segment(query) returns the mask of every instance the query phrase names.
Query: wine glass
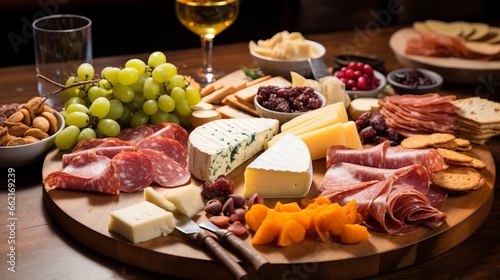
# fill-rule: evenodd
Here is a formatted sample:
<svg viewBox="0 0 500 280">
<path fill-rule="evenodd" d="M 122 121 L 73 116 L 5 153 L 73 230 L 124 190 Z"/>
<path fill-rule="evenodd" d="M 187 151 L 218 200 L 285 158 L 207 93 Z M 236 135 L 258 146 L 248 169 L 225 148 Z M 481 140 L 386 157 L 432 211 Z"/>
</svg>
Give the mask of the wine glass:
<svg viewBox="0 0 500 280">
<path fill-rule="evenodd" d="M 201 40 L 202 54 L 202 66 L 198 69 L 193 78 L 203 85 L 210 84 L 225 74 L 221 71 L 215 71 L 212 65 L 212 57 L 213 41 L 214 37 L 223 31 L 235 21 L 239 12 L 239 0 L 176 0 L 175 5 L 176 15 L 179 20 L 187 29 L 200 36 Z"/>
</svg>

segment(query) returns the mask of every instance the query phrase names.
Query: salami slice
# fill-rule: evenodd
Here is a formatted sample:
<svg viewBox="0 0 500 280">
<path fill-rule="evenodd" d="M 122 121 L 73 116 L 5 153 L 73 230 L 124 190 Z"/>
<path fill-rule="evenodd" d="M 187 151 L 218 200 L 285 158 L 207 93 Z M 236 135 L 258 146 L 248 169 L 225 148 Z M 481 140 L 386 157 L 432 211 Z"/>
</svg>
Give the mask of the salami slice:
<svg viewBox="0 0 500 280">
<path fill-rule="evenodd" d="M 111 159 L 116 155 L 124 151 L 133 151 L 135 148 L 135 146 L 126 145 L 128 146 L 120 146 L 100 147 L 92 148 L 78 151 L 67 154 L 62 154 L 62 164 L 64 168 L 75 158 L 82 155 L 92 155 L 103 156 L 107 157 Z"/>
<path fill-rule="evenodd" d="M 127 146 L 134 146 L 134 144 L 114 137 L 108 137 L 106 138 L 91 138 L 85 139 L 79 142 L 75 146 L 72 151 L 75 152 L 83 150 L 86 150 L 99 147 L 106 147 Z"/>
<path fill-rule="evenodd" d="M 137 152 L 144 149 L 151 149 L 163 152 L 166 155 L 183 167 L 187 165 L 187 150 L 184 146 L 174 139 L 160 136 L 149 136 L 141 141 L 135 146 Z"/>
<path fill-rule="evenodd" d="M 178 141 L 183 147 L 187 148 L 189 134 L 188 133 L 184 128 L 179 125 L 175 123 L 160 123 L 162 124 L 157 124 L 151 126 L 154 131 L 154 136 L 158 136 L 165 137 Z"/>
<path fill-rule="evenodd" d="M 105 156 L 91 155 L 80 155 L 72 160 L 62 171 L 56 171 L 51 173 L 44 179 L 43 184 L 47 191 L 58 188 L 112 194 L 119 194 L 120 190 L 120 180 L 117 174 L 115 166 L 111 163 L 111 159 Z"/>
<path fill-rule="evenodd" d="M 120 180 L 120 191 L 130 193 L 138 192 L 149 186 L 153 182 L 154 176 L 154 169 L 151 160 L 146 156 L 134 151 L 130 151 L 126 152 L 121 152 L 112 158 L 112 164 L 114 164 Z"/>
<path fill-rule="evenodd" d="M 163 187 L 176 187 L 184 185 L 190 182 L 191 177 L 191 173 L 186 169 L 173 160 L 169 157 L 163 153 L 155 150 L 149 149 L 143 149 L 138 152 L 148 157 L 151 161 L 153 165 L 154 169 L 154 182 Z"/>
<path fill-rule="evenodd" d="M 140 126 L 136 127 L 132 127 L 121 130 L 117 138 L 122 140 L 136 144 L 138 143 L 145 138 L 153 134 L 154 133 L 153 129 L 147 126 Z"/>
</svg>

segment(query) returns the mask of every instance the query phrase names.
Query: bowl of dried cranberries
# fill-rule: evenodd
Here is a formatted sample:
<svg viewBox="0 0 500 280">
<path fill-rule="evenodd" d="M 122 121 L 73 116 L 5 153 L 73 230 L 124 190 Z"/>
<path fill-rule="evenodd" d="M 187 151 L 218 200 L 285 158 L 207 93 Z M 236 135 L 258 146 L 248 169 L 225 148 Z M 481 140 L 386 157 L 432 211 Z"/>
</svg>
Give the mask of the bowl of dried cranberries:
<svg viewBox="0 0 500 280">
<path fill-rule="evenodd" d="M 338 78 L 345 84 L 345 88 L 351 99 L 362 97 L 376 97 L 383 91 L 386 84 L 386 79 L 383 74 L 373 69 L 373 67 L 369 64 L 354 61 L 334 72 L 334 76 Z"/>
<path fill-rule="evenodd" d="M 387 75 L 387 80 L 396 93 L 401 94 L 418 94 L 433 93 L 437 92 L 440 88 L 443 82 L 442 76 L 435 72 L 426 69 L 418 68 L 405 68 L 392 71 Z"/>
<path fill-rule="evenodd" d="M 287 86 L 283 87 L 270 85 L 259 87 L 258 91 L 254 98 L 254 104 L 260 117 L 267 118 L 273 118 L 279 120 L 280 125 L 302 114 L 326 106 L 326 97 L 312 88 L 310 87 Z"/>
</svg>

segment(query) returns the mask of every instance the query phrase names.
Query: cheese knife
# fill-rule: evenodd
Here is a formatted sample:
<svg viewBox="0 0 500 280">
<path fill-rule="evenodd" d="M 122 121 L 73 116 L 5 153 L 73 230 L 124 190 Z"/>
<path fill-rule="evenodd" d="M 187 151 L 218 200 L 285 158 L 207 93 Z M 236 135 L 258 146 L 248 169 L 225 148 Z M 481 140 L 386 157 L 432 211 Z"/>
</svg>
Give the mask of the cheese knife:
<svg viewBox="0 0 500 280">
<path fill-rule="evenodd" d="M 173 211 L 175 222 L 175 227 L 181 232 L 187 235 L 201 243 L 220 261 L 221 261 L 234 277 L 236 279 L 247 279 L 248 277 L 247 273 L 223 247 L 218 243 L 214 237 L 205 231 L 201 229 L 198 225 L 187 216 L 183 214 L 177 210 Z"/>
<path fill-rule="evenodd" d="M 309 58 L 308 60 L 314 79 L 318 80 L 324 77 L 329 76 L 331 75 L 327 66 L 323 59 L 313 59 Z"/>
<path fill-rule="evenodd" d="M 207 221 L 205 222 L 201 222 L 199 226 L 212 232 L 218 237 L 218 240 L 229 245 L 233 249 L 238 252 L 253 265 L 258 272 L 261 273 L 269 266 L 269 261 L 248 245 L 248 244 L 228 230 L 220 228 L 211 222 Z"/>
</svg>

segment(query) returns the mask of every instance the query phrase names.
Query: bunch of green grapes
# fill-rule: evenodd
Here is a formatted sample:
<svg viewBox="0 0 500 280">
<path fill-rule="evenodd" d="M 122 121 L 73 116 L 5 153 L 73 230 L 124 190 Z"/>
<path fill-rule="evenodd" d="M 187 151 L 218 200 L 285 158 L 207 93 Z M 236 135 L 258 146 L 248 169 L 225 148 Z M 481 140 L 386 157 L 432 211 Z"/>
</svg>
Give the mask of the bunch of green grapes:
<svg viewBox="0 0 500 280">
<path fill-rule="evenodd" d="M 123 67 L 115 67 L 109 66 L 102 69 L 100 75 L 96 75 L 94 67 L 88 63 L 81 64 L 77 69 L 76 74 L 69 77 L 66 81 L 65 92 L 68 98 L 61 113 L 65 119 L 67 127 L 56 136 L 55 143 L 58 148 L 62 150 L 70 149 L 80 141 L 89 138 L 117 136 L 123 128 L 166 122 L 173 122 L 185 126 L 189 126 L 192 105 L 196 105 L 201 99 L 199 91 L 189 83 L 183 75 L 179 74 L 176 66 L 168 62 L 166 56 L 161 52 L 153 52 L 149 57 L 147 63 L 139 59 L 135 58 L 128 60 Z"/>
</svg>

